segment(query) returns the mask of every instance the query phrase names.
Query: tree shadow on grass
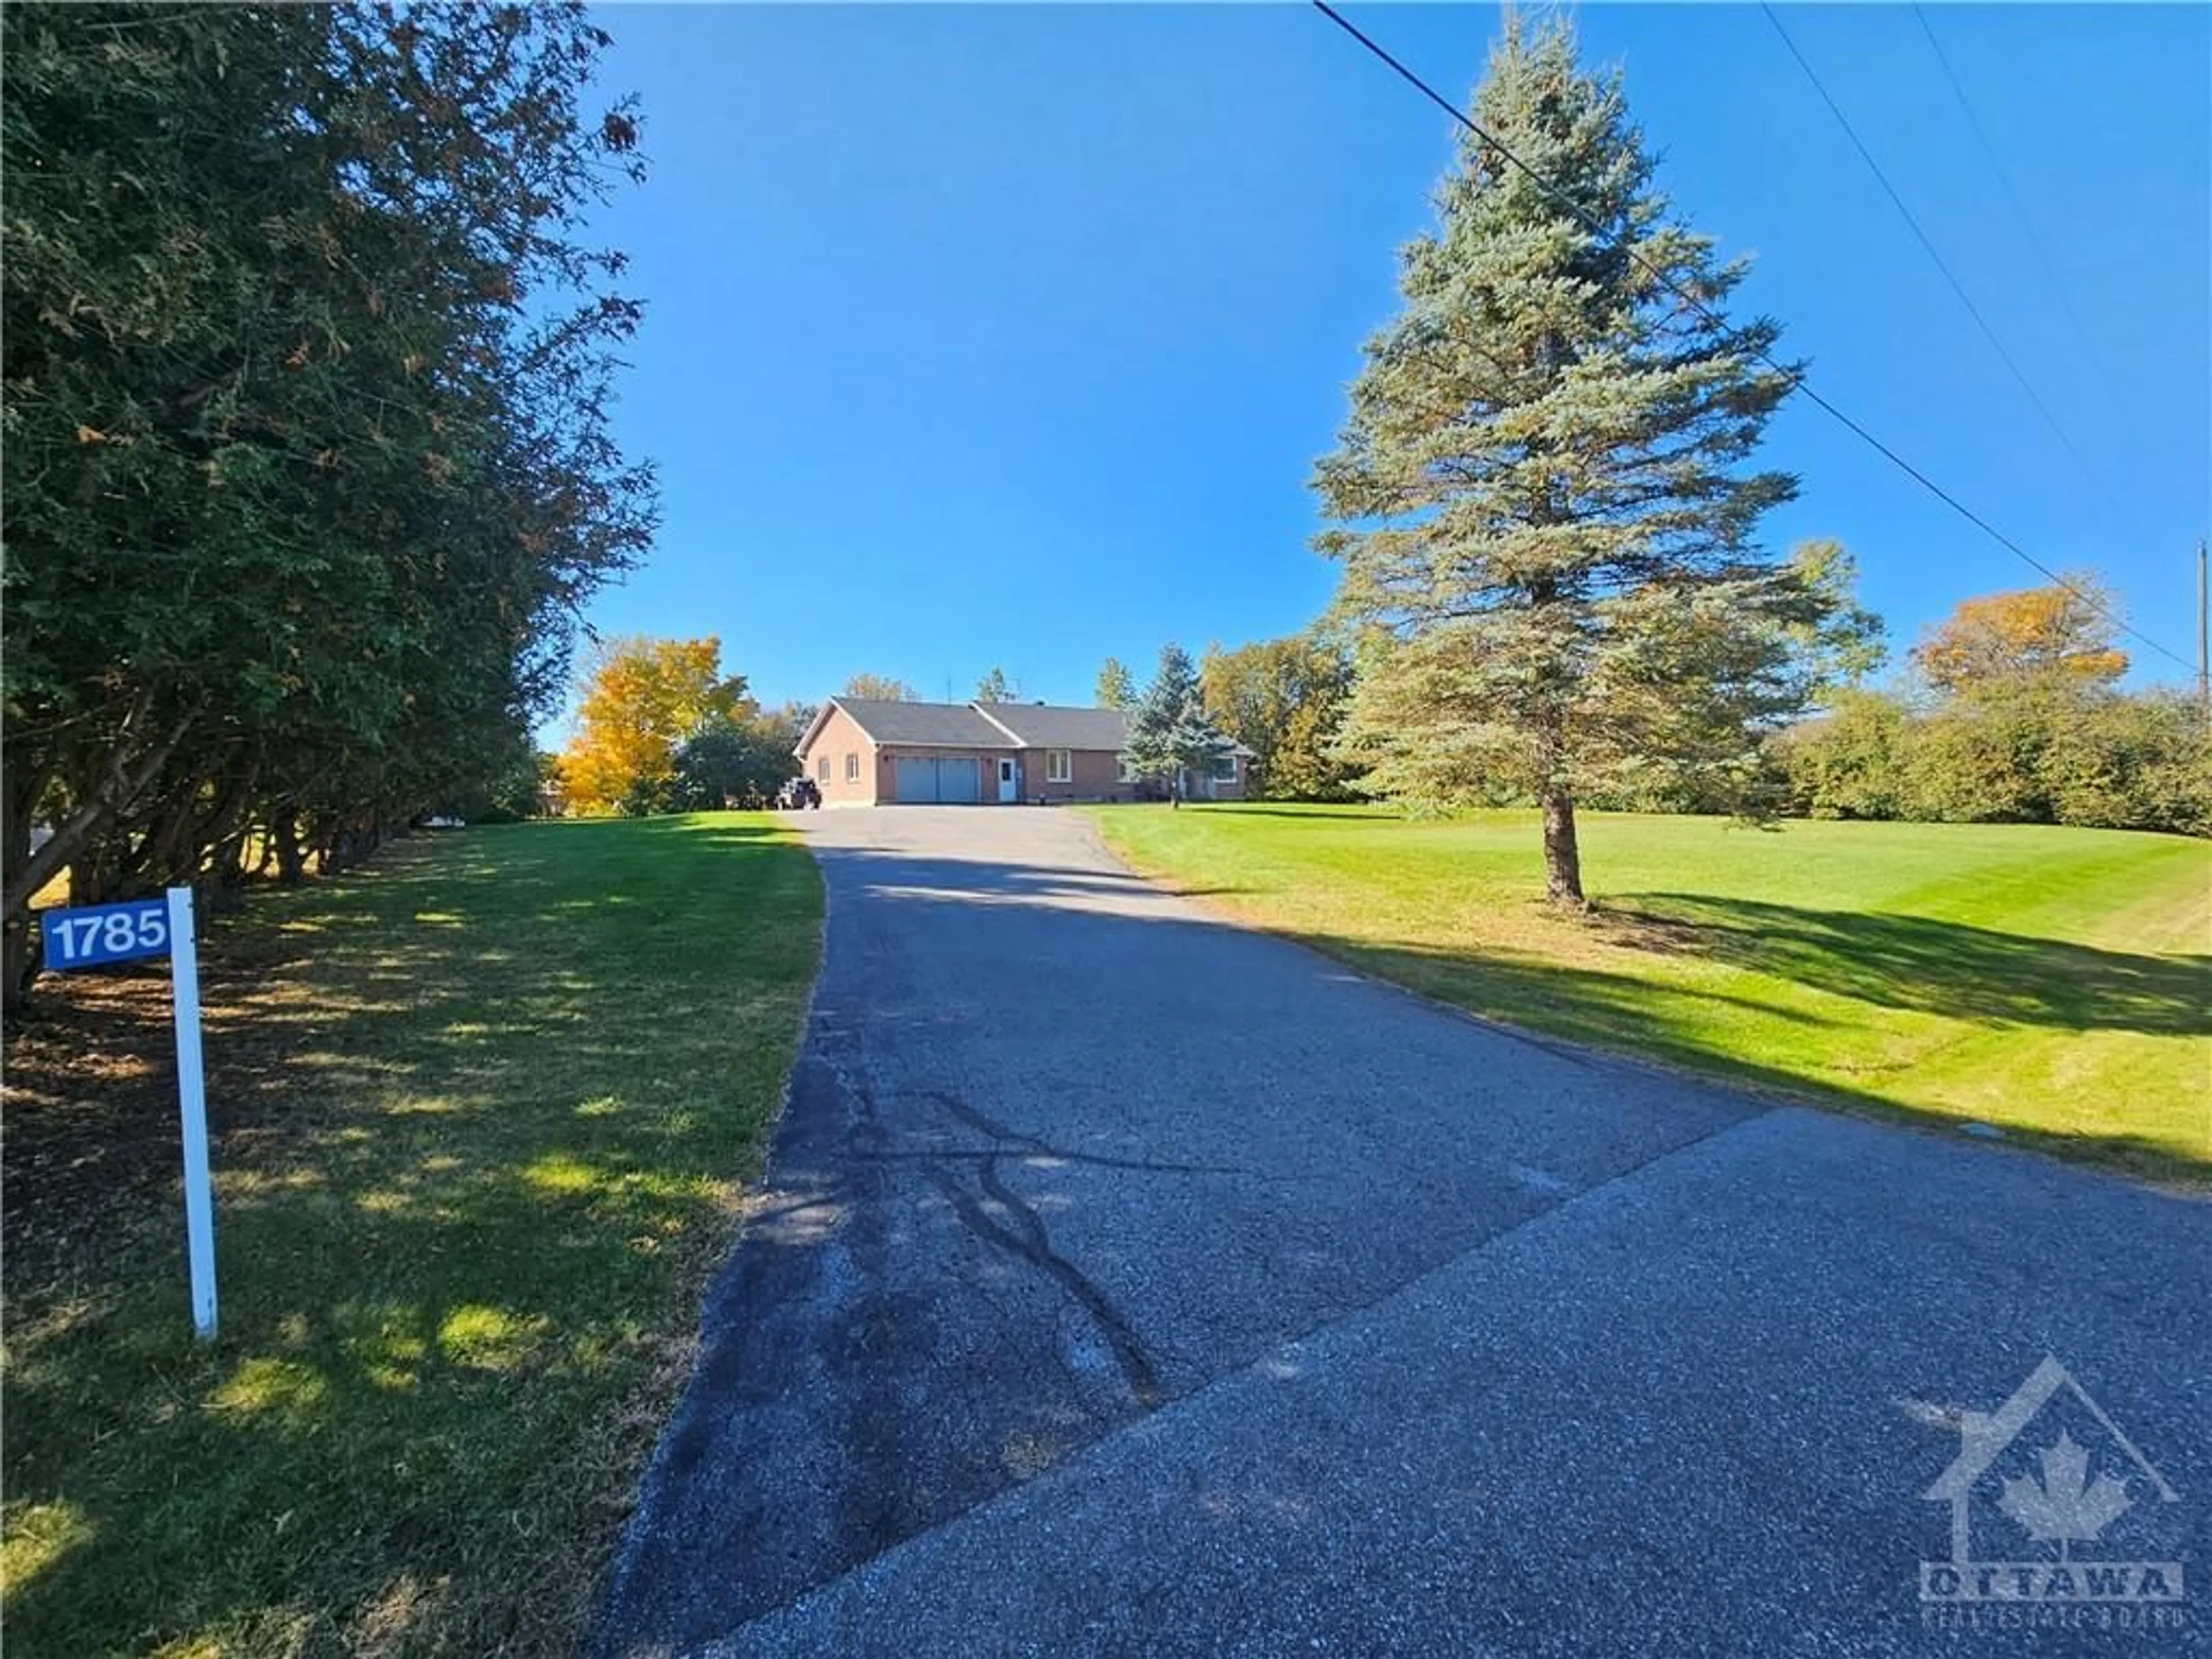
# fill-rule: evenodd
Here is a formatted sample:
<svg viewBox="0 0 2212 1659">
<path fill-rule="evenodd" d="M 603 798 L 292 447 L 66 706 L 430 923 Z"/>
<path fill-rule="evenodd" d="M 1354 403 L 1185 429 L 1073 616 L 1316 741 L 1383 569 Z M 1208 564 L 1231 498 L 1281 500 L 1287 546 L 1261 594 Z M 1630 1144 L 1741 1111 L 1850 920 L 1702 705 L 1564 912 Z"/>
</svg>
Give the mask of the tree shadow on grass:
<svg viewBox="0 0 2212 1659">
<path fill-rule="evenodd" d="M 1298 819 L 1352 818 L 1370 822 L 1380 820 L 1403 820 L 1406 815 L 1385 808 L 1353 803 L 1317 804 L 1239 802 L 1188 802 L 1188 810 L 1218 812 L 1241 817 L 1284 817 Z"/>
<path fill-rule="evenodd" d="M 1748 1058 L 1711 1027 L 1711 1018 L 1740 1012 L 1807 1032 L 1810 1040 L 1835 1020 L 1727 991 L 1679 983 L 1662 985 L 1634 972 L 1571 967 L 1541 959 L 1424 944 L 1285 931 L 1284 935 L 1376 976 L 1513 1029 L 1544 1047 L 1554 1037 L 1632 1059 L 1647 1059 L 1748 1087 L 1766 1095 L 1825 1105 L 1898 1124 L 1941 1130 L 1956 1130 L 1960 1115 L 1896 1097 L 1892 1090 L 1907 1067 L 1834 1077 Z M 2106 1129 L 2069 1133 L 2008 1123 L 2003 1133 L 2014 1143 L 2133 1176 L 2202 1189 L 2212 1183 L 2212 1138 Z M 2192 1026 L 2178 1016 L 2170 1030 L 2202 1030 L 2202 1015 Z M 1920 1006 L 1957 1012 L 1931 1000 Z"/>
<path fill-rule="evenodd" d="M 1629 929 L 1631 944 L 1696 955 L 1880 1006 L 1937 1013 L 1986 1024 L 2003 1023 L 2077 1031 L 2121 1030 L 2161 1036 L 2212 1036 L 2212 957 L 2129 953 L 1917 916 L 1821 910 L 1766 902 L 1661 892 L 1626 895 L 1606 908 L 1601 923 Z"/>
<path fill-rule="evenodd" d="M 9 1045 L 7 1475 L 11 1504 L 59 1540 L 9 1583 L 7 1630 L 28 1652 L 132 1652 L 166 1636 L 247 1651 L 400 1650 L 535 1651 L 575 1630 L 652 1428 L 653 1375 L 681 1361 L 690 1290 L 730 1234 L 730 1181 L 753 1167 L 796 1042 L 817 945 L 818 880 L 804 851 L 763 823 L 712 819 L 493 828 L 415 840 L 333 881 L 262 895 L 210 931 L 203 960 L 223 1322 L 216 1343 L 192 1341 L 181 1285 L 176 1109 L 164 976 L 147 971 L 54 983 Z"/>
</svg>

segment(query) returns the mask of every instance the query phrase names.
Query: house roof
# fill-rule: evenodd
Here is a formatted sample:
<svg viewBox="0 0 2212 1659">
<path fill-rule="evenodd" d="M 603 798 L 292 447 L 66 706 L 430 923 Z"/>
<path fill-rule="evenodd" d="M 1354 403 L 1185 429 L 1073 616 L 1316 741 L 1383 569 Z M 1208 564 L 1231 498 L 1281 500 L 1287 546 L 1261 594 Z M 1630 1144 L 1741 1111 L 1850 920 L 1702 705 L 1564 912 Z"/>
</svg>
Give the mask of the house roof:
<svg viewBox="0 0 2212 1659">
<path fill-rule="evenodd" d="M 1014 747 L 1005 731 L 984 717 L 973 705 L 837 697 L 830 698 L 798 747 L 804 753 L 830 706 L 840 708 L 876 743 L 927 746 L 998 749 Z"/>
<path fill-rule="evenodd" d="M 981 713 L 1024 747 L 1044 747 L 1119 752 L 1127 738 L 1127 716 L 1120 709 L 1065 707 L 1030 703 L 995 702 L 974 705 Z"/>
<path fill-rule="evenodd" d="M 872 741 L 879 744 L 991 750 L 1050 748 L 1119 753 L 1127 739 L 1127 716 L 1119 709 L 1006 702 L 944 703 L 865 699 L 840 696 L 826 699 L 794 748 L 794 754 L 805 757 L 833 708 L 842 708 Z M 1235 752 L 1249 759 L 1254 751 L 1237 744 Z"/>
</svg>

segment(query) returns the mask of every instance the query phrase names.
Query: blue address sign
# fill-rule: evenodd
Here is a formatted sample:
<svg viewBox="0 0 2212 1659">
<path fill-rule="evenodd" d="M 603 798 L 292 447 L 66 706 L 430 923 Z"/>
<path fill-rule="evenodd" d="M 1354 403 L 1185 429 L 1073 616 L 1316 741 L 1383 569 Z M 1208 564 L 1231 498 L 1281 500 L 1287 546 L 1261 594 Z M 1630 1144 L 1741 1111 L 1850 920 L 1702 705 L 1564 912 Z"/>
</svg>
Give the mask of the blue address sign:
<svg viewBox="0 0 2212 1659">
<path fill-rule="evenodd" d="M 165 900 L 156 898 L 100 905 L 47 909 L 40 913 L 45 966 L 63 970 L 167 955 L 171 948 L 169 917 Z"/>
</svg>

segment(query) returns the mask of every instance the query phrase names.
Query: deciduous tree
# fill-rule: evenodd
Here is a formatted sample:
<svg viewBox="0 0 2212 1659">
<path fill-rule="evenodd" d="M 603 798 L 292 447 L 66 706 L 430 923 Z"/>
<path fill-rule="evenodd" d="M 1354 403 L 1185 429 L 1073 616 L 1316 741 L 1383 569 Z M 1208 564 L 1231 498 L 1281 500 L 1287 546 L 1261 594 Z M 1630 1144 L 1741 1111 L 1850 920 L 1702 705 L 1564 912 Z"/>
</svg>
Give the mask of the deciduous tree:
<svg viewBox="0 0 2212 1659">
<path fill-rule="evenodd" d="M 1258 787 L 1246 793 L 1278 799 L 1343 799 L 1347 793 L 1348 769 L 1333 748 L 1350 700 L 1353 678 L 1352 654 L 1342 645 L 1309 632 L 1229 650 L 1212 646 L 1204 655 L 1200 672 L 1205 707 L 1223 732 L 1252 752 L 1249 775 Z"/>
<path fill-rule="evenodd" d="M 2046 672 L 1984 681 L 1921 708 L 1896 693 L 1860 690 L 1840 694 L 1821 716 L 1777 736 L 1770 750 L 1786 778 L 1792 809 L 1817 816 L 1972 822 L 2033 822 L 2205 835 L 2212 832 L 2212 738 L 2189 695 L 2170 689 L 2130 694 Z"/>
<path fill-rule="evenodd" d="M 1101 666 L 1094 689 L 1094 705 L 1099 708 L 1127 710 L 1133 706 L 1139 692 L 1129 668 L 1110 655 Z"/>
<path fill-rule="evenodd" d="M 675 776 L 678 745 L 710 726 L 751 720 L 759 715 L 743 677 L 722 675 L 716 637 L 669 641 L 630 635 L 608 640 L 597 649 L 584 677 L 574 733 L 563 752 L 563 780 L 572 809 L 584 812 L 659 810 Z"/>
<path fill-rule="evenodd" d="M 1858 690 L 1881 667 L 1887 655 L 1883 620 L 1858 602 L 1856 562 L 1838 540 L 1818 538 L 1796 544 L 1790 556 L 1790 570 L 1815 599 L 1810 616 L 1784 623 L 1784 633 L 1802 662 L 1815 697 L 1824 701 L 1832 696 Z"/>
<path fill-rule="evenodd" d="M 892 678 L 863 672 L 854 674 L 846 684 L 843 695 L 860 700 L 890 701 L 916 701 L 914 689 L 905 683 Z"/>
<path fill-rule="evenodd" d="M 1002 669 L 994 665 L 979 683 L 975 692 L 975 700 L 982 702 L 1005 702 L 1012 700 L 1012 693 Z"/>
<path fill-rule="evenodd" d="M 763 714 L 744 719 L 728 714 L 711 714 L 676 748 L 667 805 L 672 811 L 706 811 L 736 805 L 766 804 L 793 769 L 789 741 L 783 737 L 778 722 Z"/>
<path fill-rule="evenodd" d="M 1802 704 L 1810 687 L 1781 629 L 1815 620 L 1820 598 L 1756 544 L 1760 516 L 1796 489 L 1788 474 L 1744 468 L 1791 376 L 1761 365 L 1780 332 L 1769 319 L 1732 321 L 1722 311 L 1746 270 L 1685 226 L 1654 184 L 1654 164 L 1628 114 L 1619 77 L 1582 73 L 1569 24 L 1510 17 L 1474 100 L 1474 120 L 1550 185 L 1538 185 L 1489 142 L 1468 135 L 1438 191 L 1439 224 L 1403 251 L 1403 313 L 1368 342 L 1340 448 L 1320 463 L 1314 482 L 1333 527 L 1316 544 L 1343 565 L 1338 614 L 1388 633 L 1361 678 L 1346 741 L 1371 762 L 1378 791 L 1448 801 L 1508 792 L 1541 804 L 1547 893 L 1578 903 L 1583 891 L 1574 801 L 1578 791 L 1651 765 L 1712 771 L 1749 766 L 1759 730 Z"/>
<path fill-rule="evenodd" d="M 1819 717 L 1777 735 L 1771 748 L 1787 778 L 1790 796 L 1789 805 L 1798 813 L 1821 817 L 1887 819 L 1909 815 L 1911 794 L 1907 750 L 1912 713 L 1898 698 L 1879 691 L 1855 689 L 1836 693 Z"/>
<path fill-rule="evenodd" d="M 781 741 L 787 758 L 818 712 L 819 705 L 796 700 L 790 700 L 763 710 L 761 720 Z"/>
<path fill-rule="evenodd" d="M 1928 683 L 1938 690 L 1961 691 L 2030 676 L 2047 676 L 2081 685 L 2110 684 L 2126 671 L 2128 658 L 2117 646 L 2117 608 L 2106 586 L 2094 572 L 2070 573 L 2063 584 L 1979 596 L 1961 602 L 1946 621 L 1932 629 L 1911 653 L 1914 663 Z"/>
</svg>

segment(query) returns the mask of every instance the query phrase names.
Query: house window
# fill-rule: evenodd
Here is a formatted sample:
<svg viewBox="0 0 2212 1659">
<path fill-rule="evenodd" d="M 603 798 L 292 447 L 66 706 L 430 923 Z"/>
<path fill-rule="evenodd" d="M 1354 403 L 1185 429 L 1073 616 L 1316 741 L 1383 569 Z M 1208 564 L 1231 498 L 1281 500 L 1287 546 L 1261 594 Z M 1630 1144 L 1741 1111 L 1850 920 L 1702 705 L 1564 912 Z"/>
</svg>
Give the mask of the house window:
<svg viewBox="0 0 2212 1659">
<path fill-rule="evenodd" d="M 830 757 L 826 753 L 818 757 L 817 766 L 817 778 L 820 782 L 828 783 L 831 777 L 831 764 Z"/>
<path fill-rule="evenodd" d="M 1217 756 L 1212 762 L 1211 776 L 1213 781 L 1222 782 L 1235 782 L 1238 776 L 1238 758 L 1233 752 Z"/>
<path fill-rule="evenodd" d="M 1046 753 L 1047 765 L 1047 781 L 1050 783 L 1069 783 L 1073 779 L 1072 751 L 1066 749 L 1048 749 Z"/>
<path fill-rule="evenodd" d="M 860 776 L 860 757 L 857 752 L 848 752 L 845 757 L 845 778 L 848 782 L 857 782 Z"/>
<path fill-rule="evenodd" d="M 1137 782 L 1139 779 L 1139 775 L 1128 757 L 1125 754 L 1117 756 L 1117 777 L 1119 781 L 1125 784 Z"/>
</svg>

